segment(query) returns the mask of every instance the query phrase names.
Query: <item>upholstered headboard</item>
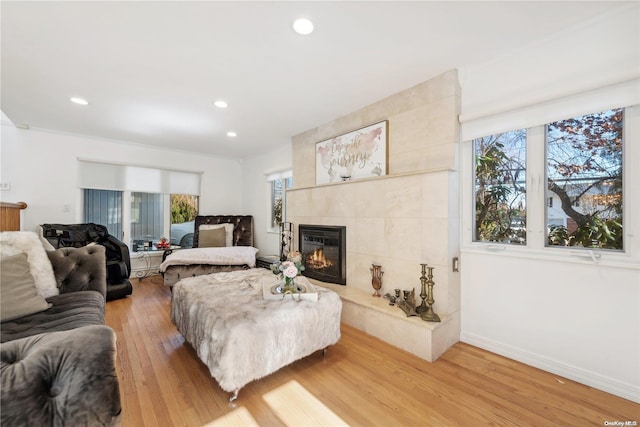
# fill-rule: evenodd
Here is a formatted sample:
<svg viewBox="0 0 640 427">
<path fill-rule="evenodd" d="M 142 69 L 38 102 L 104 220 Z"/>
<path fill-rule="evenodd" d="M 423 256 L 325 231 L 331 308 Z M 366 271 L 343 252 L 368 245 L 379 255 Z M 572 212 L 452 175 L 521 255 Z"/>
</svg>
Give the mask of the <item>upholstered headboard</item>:
<svg viewBox="0 0 640 427">
<path fill-rule="evenodd" d="M 209 215 L 205 216 L 198 216 L 195 218 L 194 229 L 193 246 L 194 248 L 198 247 L 199 229 L 202 224 L 217 224 L 230 223 L 234 225 L 233 240 L 233 246 L 253 246 L 253 217 L 250 215 Z"/>
</svg>

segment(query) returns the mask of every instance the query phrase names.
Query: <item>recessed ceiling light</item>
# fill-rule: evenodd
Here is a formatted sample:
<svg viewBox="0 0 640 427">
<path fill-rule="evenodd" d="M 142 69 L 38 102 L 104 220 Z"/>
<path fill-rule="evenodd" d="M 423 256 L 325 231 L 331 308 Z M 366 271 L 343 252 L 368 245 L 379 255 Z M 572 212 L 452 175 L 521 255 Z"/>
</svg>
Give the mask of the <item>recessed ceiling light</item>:
<svg viewBox="0 0 640 427">
<path fill-rule="evenodd" d="M 226 135 L 230 137 L 236 137 L 237 135 L 237 133 L 233 131 L 228 131 Z"/>
<path fill-rule="evenodd" d="M 70 98 L 71 103 L 72 102 L 79 105 L 87 105 L 89 104 L 88 101 L 82 98 L 78 97 L 74 97 Z"/>
<path fill-rule="evenodd" d="M 214 106 L 215 106 L 219 108 L 227 108 L 228 106 L 227 102 L 226 102 L 222 100 L 218 100 L 214 102 Z"/>
<path fill-rule="evenodd" d="M 305 18 L 300 18 L 293 22 L 293 28 L 295 32 L 301 35 L 307 35 L 313 32 L 314 28 L 313 23 L 309 20 Z"/>
</svg>

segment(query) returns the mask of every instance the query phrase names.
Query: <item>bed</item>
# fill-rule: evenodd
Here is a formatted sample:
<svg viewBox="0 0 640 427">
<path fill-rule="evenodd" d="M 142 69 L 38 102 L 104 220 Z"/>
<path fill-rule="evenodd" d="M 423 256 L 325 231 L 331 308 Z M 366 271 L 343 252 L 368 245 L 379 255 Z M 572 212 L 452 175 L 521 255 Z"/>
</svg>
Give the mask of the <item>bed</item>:
<svg viewBox="0 0 640 427">
<path fill-rule="evenodd" d="M 183 278 L 198 276 L 214 273 L 249 269 L 255 267 L 257 250 L 253 245 L 253 217 L 249 215 L 208 215 L 195 217 L 194 225 L 193 248 L 167 251 L 159 270 L 163 277 L 164 285 L 171 287 Z M 224 243 L 219 239 L 224 238 Z"/>
</svg>

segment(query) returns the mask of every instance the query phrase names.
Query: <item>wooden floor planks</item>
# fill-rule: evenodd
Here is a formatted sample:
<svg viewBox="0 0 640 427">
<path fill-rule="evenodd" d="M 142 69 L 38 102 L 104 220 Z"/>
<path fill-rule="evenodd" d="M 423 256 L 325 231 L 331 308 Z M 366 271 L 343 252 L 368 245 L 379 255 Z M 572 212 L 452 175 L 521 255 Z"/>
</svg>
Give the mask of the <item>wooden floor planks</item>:
<svg viewBox="0 0 640 427">
<path fill-rule="evenodd" d="M 107 303 L 106 321 L 116 332 L 118 339 L 118 367 L 123 406 L 122 427 L 259 425 L 264 426 L 294 426 L 336 424 L 338 420 L 352 426 L 555 426 L 561 424 L 571 426 L 602 426 L 607 421 L 640 421 L 640 405 L 463 343 L 456 344 L 434 363 L 430 363 L 346 325 L 342 325 L 342 339 L 325 354 L 317 352 L 267 377 L 249 384 L 241 390 L 236 410 L 228 404 L 228 394 L 220 389 L 194 351 L 177 331 L 170 318 L 171 294 L 158 275 L 134 281 L 134 294 L 127 298 Z M 301 410 L 281 409 L 297 401 Z M 275 397 L 288 400 L 287 404 L 274 402 Z"/>
</svg>

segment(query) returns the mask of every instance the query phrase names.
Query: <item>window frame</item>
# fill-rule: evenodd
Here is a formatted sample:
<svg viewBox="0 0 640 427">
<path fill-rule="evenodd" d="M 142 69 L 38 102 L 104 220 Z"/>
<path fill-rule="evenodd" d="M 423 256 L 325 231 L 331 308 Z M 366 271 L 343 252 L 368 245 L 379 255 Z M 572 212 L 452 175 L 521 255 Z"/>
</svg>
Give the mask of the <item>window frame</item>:
<svg viewBox="0 0 640 427">
<path fill-rule="evenodd" d="M 114 236 L 126 244 L 133 253 L 132 230 L 131 224 L 132 218 L 132 193 L 146 193 L 148 192 L 121 190 L 109 190 L 121 193 L 121 205 L 120 209 L 121 215 L 121 236 Z M 164 237 L 170 240 L 171 222 L 171 194 L 164 193 L 147 193 L 149 194 L 160 194 L 162 197 L 162 235 L 159 237 Z M 80 189 L 81 205 L 83 208 L 82 217 L 85 221 L 85 190 L 99 190 L 101 189 L 83 188 Z M 198 199 L 198 210 L 201 196 L 195 195 Z"/>
<path fill-rule="evenodd" d="M 525 239 L 525 243 L 521 243 L 513 242 L 505 243 L 487 240 L 478 240 L 476 233 L 478 224 L 477 211 L 477 200 L 476 185 L 478 173 L 477 170 L 477 162 L 475 141 L 479 138 L 474 138 L 471 142 L 472 155 L 473 161 L 473 178 L 474 182 L 472 190 L 473 196 L 473 222 L 472 226 L 473 228 L 472 241 L 487 244 L 502 244 L 512 246 L 521 246 L 526 245 L 526 236 Z M 500 132 L 489 136 L 495 136 L 502 134 L 517 131 L 524 131 L 524 142 L 525 148 L 524 153 L 525 167 L 524 171 L 525 187 L 524 196 L 525 202 L 525 220 L 527 217 L 527 184 L 528 172 L 527 168 L 528 149 L 527 145 L 528 141 L 527 137 L 528 129 L 523 128 L 510 131 Z"/>
<path fill-rule="evenodd" d="M 498 253 L 502 256 L 508 256 L 547 259 L 551 261 L 575 263 L 598 263 L 640 269 L 640 193 L 631 189 L 632 183 L 640 181 L 640 168 L 634 168 L 632 163 L 634 159 L 640 159 L 640 144 L 634 143 L 640 140 L 640 105 L 625 106 L 623 158 L 623 194 L 624 246 L 622 250 L 556 246 L 546 246 L 546 219 L 547 215 L 546 190 L 546 124 L 539 125 L 527 128 L 527 192 L 526 199 L 527 221 L 527 237 L 525 245 L 513 245 L 490 242 L 474 241 L 475 193 L 475 156 L 472 139 L 461 142 L 461 180 L 460 203 L 462 210 L 460 217 L 461 225 L 461 250 L 480 253 Z"/>
<path fill-rule="evenodd" d="M 274 207 L 275 203 L 274 188 L 275 181 L 280 181 L 282 184 L 282 191 L 281 195 L 282 205 L 282 222 L 286 222 L 286 194 L 287 190 L 293 188 L 293 181 L 292 170 L 287 170 L 279 172 L 267 174 L 267 183 L 268 187 L 267 192 L 267 216 L 268 220 L 267 227 L 267 233 L 281 233 L 280 225 L 276 226 L 274 224 Z M 288 180 L 291 180 L 291 186 L 287 186 Z"/>
</svg>

